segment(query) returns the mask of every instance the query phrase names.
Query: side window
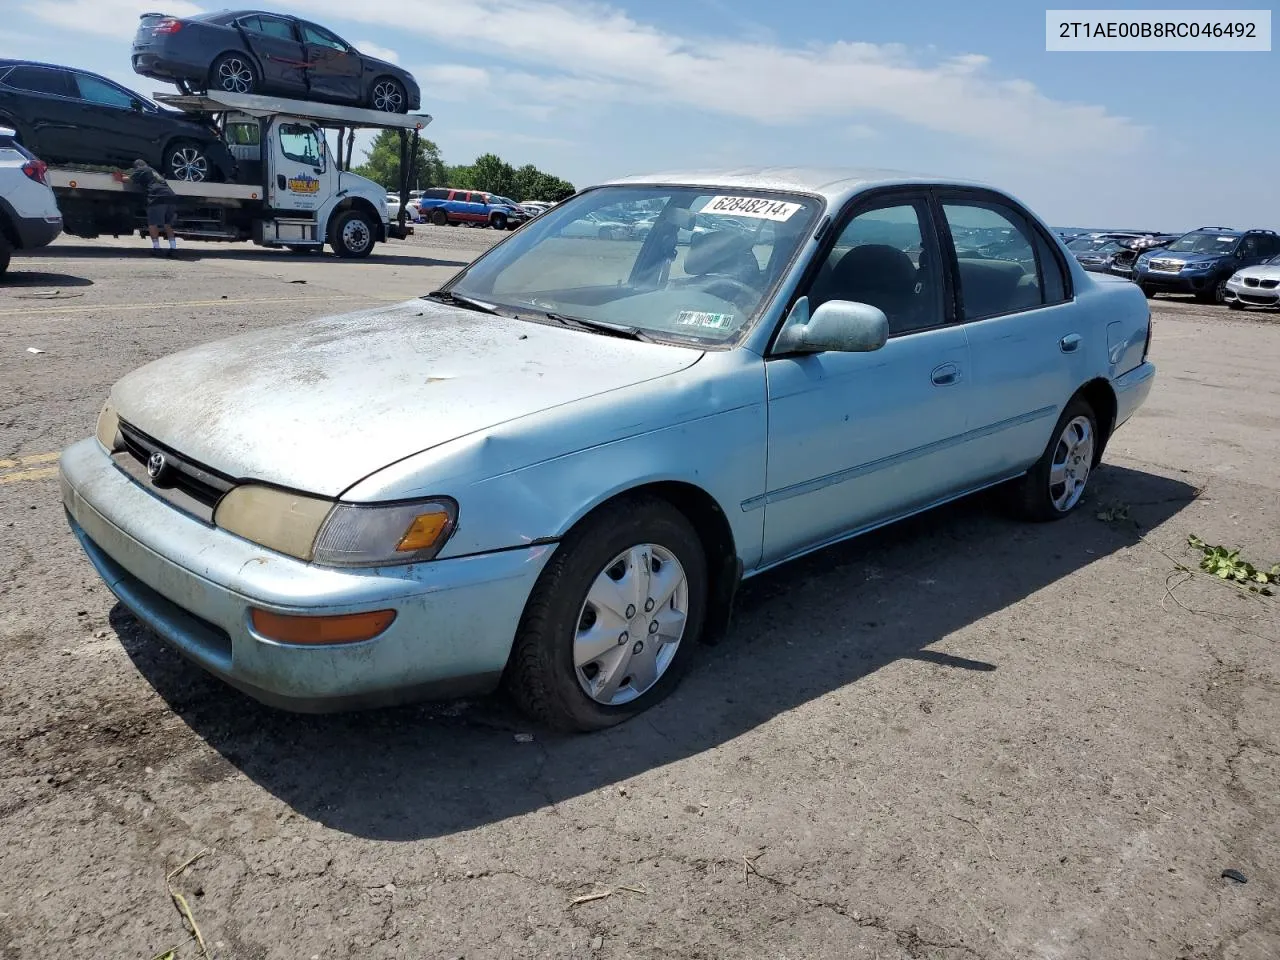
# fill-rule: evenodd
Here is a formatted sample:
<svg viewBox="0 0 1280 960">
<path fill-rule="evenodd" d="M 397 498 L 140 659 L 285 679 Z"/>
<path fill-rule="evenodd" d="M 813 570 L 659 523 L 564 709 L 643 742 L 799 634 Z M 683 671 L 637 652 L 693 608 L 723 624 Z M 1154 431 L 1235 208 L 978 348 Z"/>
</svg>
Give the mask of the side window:
<svg viewBox="0 0 1280 960">
<path fill-rule="evenodd" d="M 348 50 L 348 46 L 336 36 L 321 28 L 311 24 L 301 24 L 304 42 L 311 44 L 326 46 L 344 52 Z"/>
<path fill-rule="evenodd" d="M 963 317 L 966 321 L 1033 308 L 1048 302 L 1040 277 L 1033 231 L 1016 212 L 1002 204 L 976 201 L 944 203 L 943 208 L 957 256 Z"/>
<path fill-rule="evenodd" d="M 1264 235 L 1259 236 L 1259 256 L 1265 257 L 1269 259 L 1280 254 L 1280 236 Z"/>
<path fill-rule="evenodd" d="M 257 22 L 257 32 L 270 37 L 291 41 L 296 40 L 290 21 L 268 16 L 261 16 L 256 18 Z"/>
<path fill-rule="evenodd" d="M 279 131 L 279 137 L 282 153 L 286 158 L 324 170 L 324 157 L 319 138 L 314 128 L 306 124 L 281 124 Z"/>
<path fill-rule="evenodd" d="M 121 88 L 86 74 L 75 74 L 75 79 L 81 99 L 95 103 L 120 108 L 129 109 L 137 98 Z"/>
<path fill-rule="evenodd" d="M 25 91 L 69 97 L 75 95 L 70 79 L 65 72 L 45 67 L 29 66 L 17 66 L 5 76 L 5 82 L 8 86 Z"/>
<path fill-rule="evenodd" d="M 236 146 L 257 146 L 260 142 L 260 129 L 258 123 L 254 122 L 233 122 L 225 124 L 224 139 L 230 144 Z"/>
<path fill-rule="evenodd" d="M 1253 258 L 1259 255 L 1259 238 L 1256 234 L 1244 237 L 1241 243 L 1237 255 L 1242 258 Z"/>
<path fill-rule="evenodd" d="M 1049 304 L 1063 302 L 1068 298 L 1067 293 L 1069 286 L 1063 267 L 1051 242 L 1037 231 L 1034 236 L 1036 243 L 1036 251 L 1040 265 L 1044 291 L 1044 302 Z"/>
<path fill-rule="evenodd" d="M 926 202 L 921 199 L 907 202 L 895 202 L 861 212 L 845 226 L 811 286 L 809 296 L 811 310 L 831 299 L 866 303 L 878 307 L 888 316 L 890 336 L 942 325 L 946 320 L 940 259 Z"/>
</svg>

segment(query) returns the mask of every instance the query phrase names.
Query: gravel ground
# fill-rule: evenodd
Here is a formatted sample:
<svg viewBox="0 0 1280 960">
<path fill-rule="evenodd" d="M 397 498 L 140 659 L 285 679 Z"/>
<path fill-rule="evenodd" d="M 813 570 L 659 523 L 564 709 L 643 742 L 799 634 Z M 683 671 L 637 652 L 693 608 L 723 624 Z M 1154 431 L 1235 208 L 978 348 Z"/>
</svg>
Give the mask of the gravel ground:
<svg viewBox="0 0 1280 960">
<path fill-rule="evenodd" d="M 1275 604 L 1197 574 L 1185 540 L 1190 532 L 1270 564 L 1280 559 L 1280 324 L 1160 299 L 1153 355 L 1161 371 L 1149 404 L 1114 439 L 1085 508 L 1059 525 L 1023 526 L 1005 519 L 994 496 L 977 497 L 822 553 L 747 584 L 730 637 L 705 651 L 676 695 L 632 724 L 592 737 L 554 737 L 530 727 L 499 698 L 334 717 L 299 717 L 262 708 L 181 661 L 112 600 L 65 527 L 50 455 L 88 433 L 109 383 L 148 359 L 230 333 L 424 293 L 498 236 L 492 231 L 427 227 L 362 264 L 235 247 L 188 245 L 184 261 L 151 260 L 137 241 L 63 242 L 20 262 L 0 291 L 0 382 L 10 384 L 0 430 L 0 958 L 153 957 L 190 936 L 165 884 L 168 871 L 203 853 L 174 879 L 214 956 L 226 958 L 941 958 L 1260 960 L 1280 956 L 1280 790 L 1280 631 Z"/>
</svg>

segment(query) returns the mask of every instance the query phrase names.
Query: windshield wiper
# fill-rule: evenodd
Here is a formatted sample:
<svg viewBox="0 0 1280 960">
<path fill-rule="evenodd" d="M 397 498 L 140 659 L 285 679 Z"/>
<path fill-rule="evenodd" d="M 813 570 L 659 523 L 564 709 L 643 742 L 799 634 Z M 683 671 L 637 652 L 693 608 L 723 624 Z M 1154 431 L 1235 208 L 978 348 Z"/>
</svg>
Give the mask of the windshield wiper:
<svg viewBox="0 0 1280 960">
<path fill-rule="evenodd" d="M 437 290 L 427 294 L 425 298 L 459 307 L 489 314 L 497 314 L 497 308 L 489 304 L 447 291 Z"/>
<path fill-rule="evenodd" d="M 553 312 L 543 311 L 543 315 L 547 319 L 568 327 L 587 330 L 613 336 L 645 342 L 654 342 L 653 339 L 635 327 L 611 324 L 607 322 L 570 316 Z"/>
</svg>

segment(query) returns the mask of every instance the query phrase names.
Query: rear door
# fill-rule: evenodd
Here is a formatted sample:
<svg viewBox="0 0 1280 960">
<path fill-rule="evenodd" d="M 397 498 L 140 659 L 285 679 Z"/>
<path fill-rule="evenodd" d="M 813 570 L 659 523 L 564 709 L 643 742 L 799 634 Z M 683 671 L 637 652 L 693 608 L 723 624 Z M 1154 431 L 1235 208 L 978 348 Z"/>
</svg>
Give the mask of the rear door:
<svg viewBox="0 0 1280 960">
<path fill-rule="evenodd" d="M 292 21 L 286 18 L 264 14 L 255 14 L 239 18 L 235 23 L 249 48 L 261 65 L 265 91 L 286 96 L 305 96 L 307 91 L 307 65 L 305 52 Z"/>
<path fill-rule="evenodd" d="M 2 79 L 11 97 L 16 100 L 17 113 L 33 141 L 24 145 L 47 162 L 93 162 L 98 153 L 96 143 L 83 137 L 77 130 L 82 111 L 69 72 L 57 68 L 29 65 L 20 65 L 12 68 Z"/>
<path fill-rule="evenodd" d="M 362 98 L 363 63 L 358 53 L 343 40 L 324 28 L 299 20 L 297 24 L 303 41 L 307 63 L 310 95 L 322 99 L 345 103 L 360 103 Z"/>
</svg>

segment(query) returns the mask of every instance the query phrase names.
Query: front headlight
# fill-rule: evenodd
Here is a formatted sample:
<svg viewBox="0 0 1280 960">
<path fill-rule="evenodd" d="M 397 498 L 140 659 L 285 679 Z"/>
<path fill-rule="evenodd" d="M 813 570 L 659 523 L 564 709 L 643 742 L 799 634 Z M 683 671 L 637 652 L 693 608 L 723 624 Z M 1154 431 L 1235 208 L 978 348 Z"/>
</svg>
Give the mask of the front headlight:
<svg viewBox="0 0 1280 960">
<path fill-rule="evenodd" d="M 109 398 L 104 404 L 99 413 L 96 425 L 95 434 L 98 440 L 109 453 L 113 453 L 123 448 L 123 438 L 119 428 L 119 418 Z"/>
<path fill-rule="evenodd" d="M 278 552 L 325 566 L 375 566 L 405 564 L 434 559 L 456 528 L 457 508 L 453 500 L 443 498 L 388 504 L 360 504 L 340 503 L 259 485 L 245 485 L 233 489 L 220 500 L 213 520 L 218 527 Z"/>
<path fill-rule="evenodd" d="M 1184 263 L 1183 270 L 1189 272 L 1205 271 L 1217 266 L 1217 261 L 1201 261 L 1197 262 L 1192 262 Z"/>
</svg>

